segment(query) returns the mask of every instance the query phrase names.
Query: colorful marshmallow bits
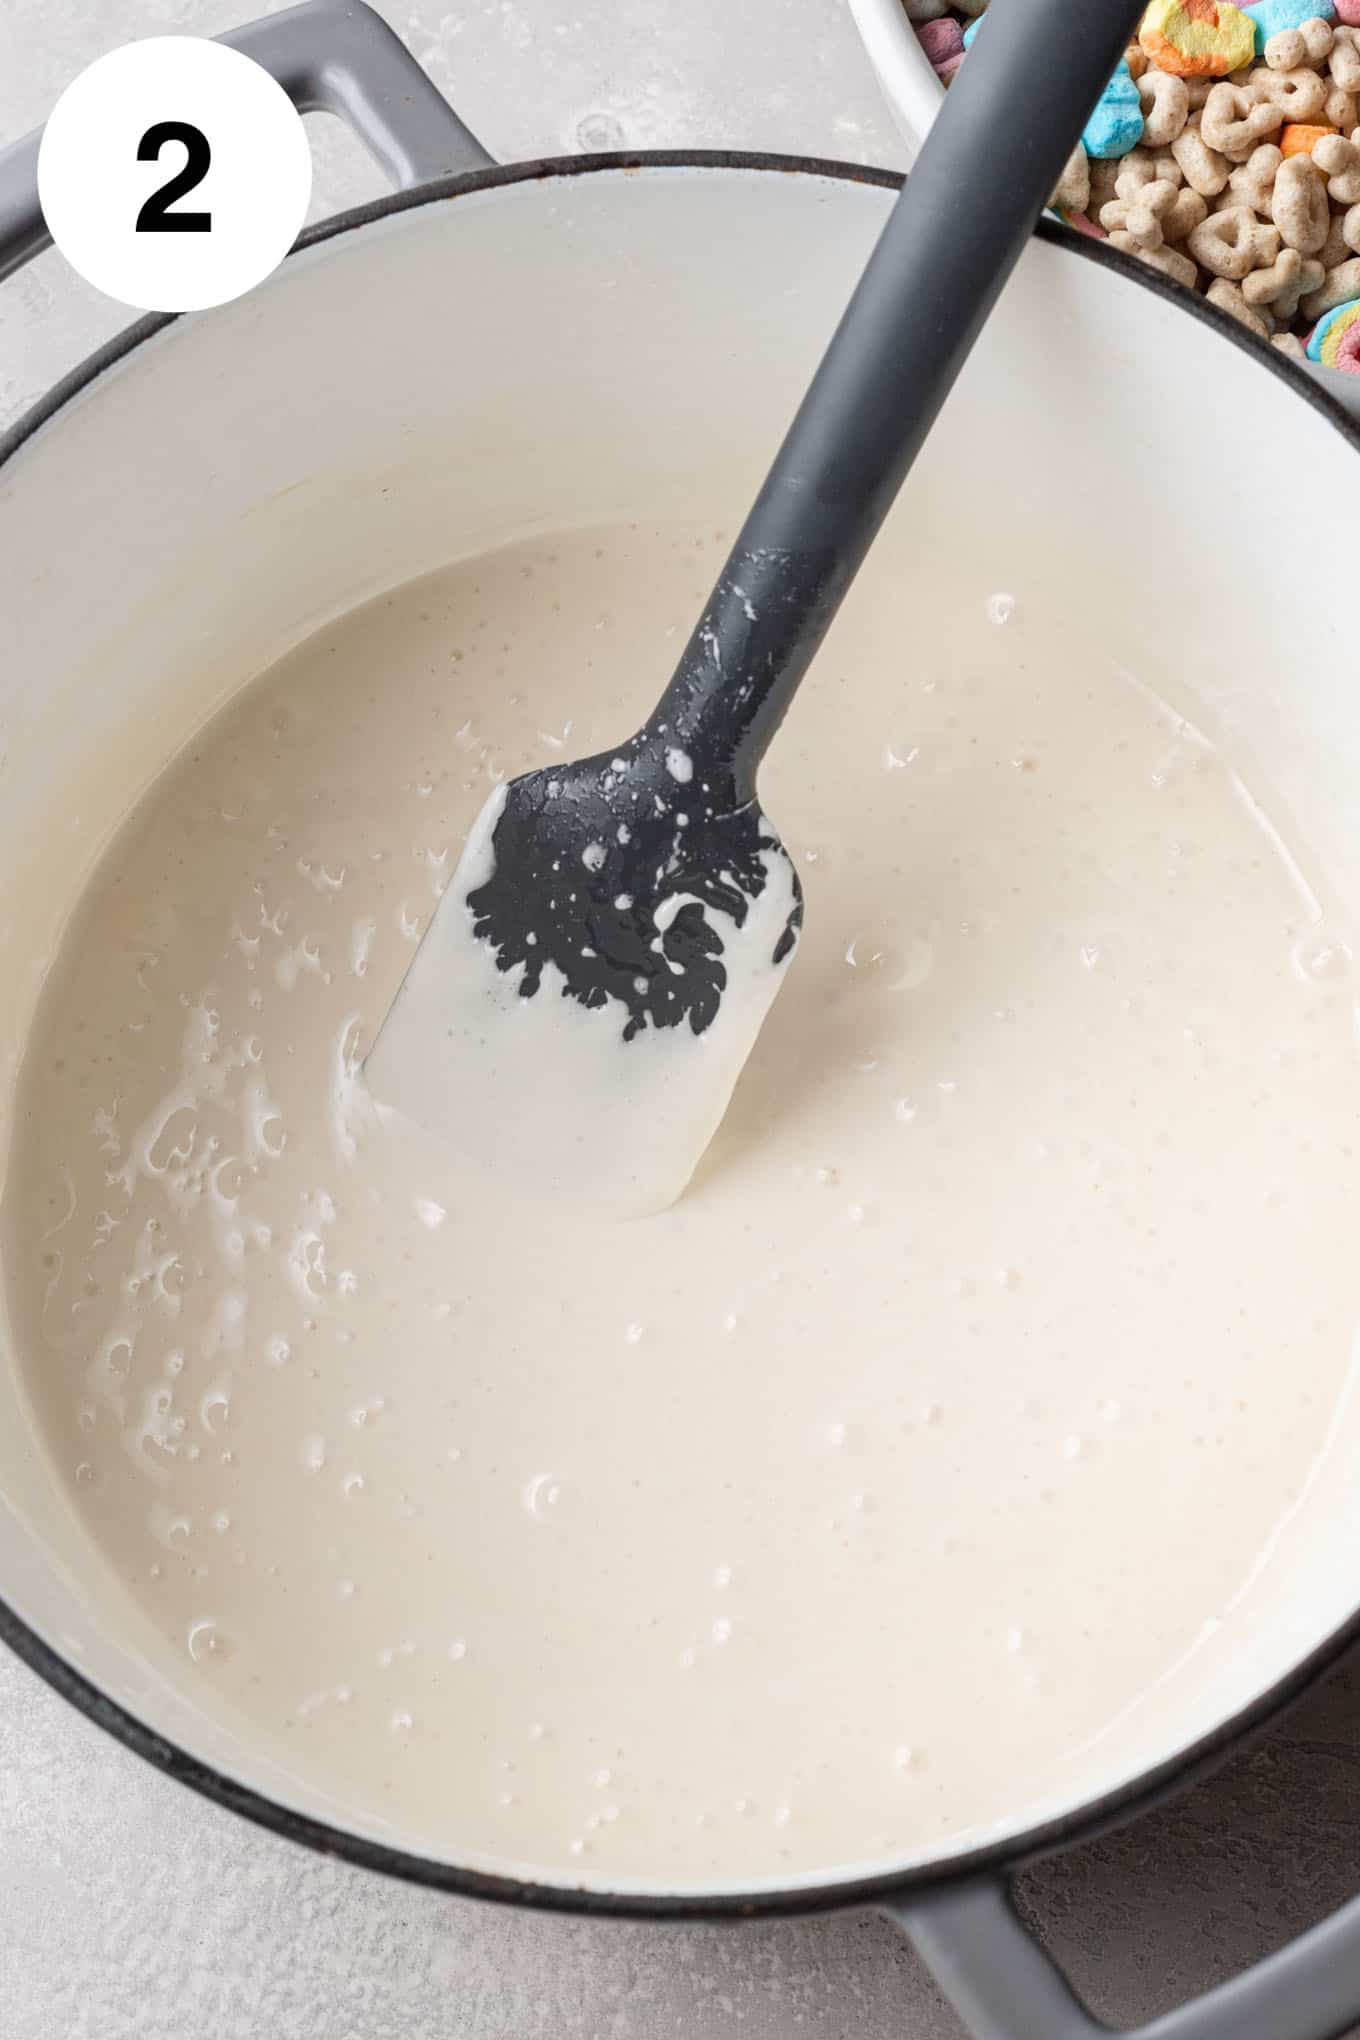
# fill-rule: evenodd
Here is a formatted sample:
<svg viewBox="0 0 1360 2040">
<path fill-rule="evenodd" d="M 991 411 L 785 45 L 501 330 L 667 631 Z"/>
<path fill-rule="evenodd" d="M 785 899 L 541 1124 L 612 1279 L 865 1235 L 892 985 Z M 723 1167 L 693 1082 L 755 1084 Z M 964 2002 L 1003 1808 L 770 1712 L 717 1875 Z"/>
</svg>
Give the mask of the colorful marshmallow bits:
<svg viewBox="0 0 1360 2040">
<path fill-rule="evenodd" d="M 1257 0 L 1240 7 L 1223 0 L 1150 0 L 1133 41 L 1102 94 L 1054 195 L 1054 205 L 1074 229 L 1100 238 L 1204 295 L 1222 310 L 1287 353 L 1360 374 L 1360 0 Z M 985 22 L 986 0 L 903 0 L 931 64 L 947 86 Z"/>
</svg>

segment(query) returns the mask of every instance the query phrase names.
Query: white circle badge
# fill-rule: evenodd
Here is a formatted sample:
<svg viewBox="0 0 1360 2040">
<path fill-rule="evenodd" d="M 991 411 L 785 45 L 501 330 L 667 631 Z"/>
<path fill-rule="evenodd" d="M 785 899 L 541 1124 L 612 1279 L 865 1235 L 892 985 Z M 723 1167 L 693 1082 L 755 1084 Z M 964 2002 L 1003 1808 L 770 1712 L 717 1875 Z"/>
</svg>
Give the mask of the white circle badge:
<svg viewBox="0 0 1360 2040">
<path fill-rule="evenodd" d="M 57 101 L 41 140 L 38 167 L 40 201 L 49 231 L 62 254 L 87 281 L 114 299 L 144 310 L 183 311 L 226 303 L 261 282 L 282 260 L 301 228 L 311 193 L 311 155 L 301 118 L 280 85 L 256 62 L 213 40 L 170 35 L 129 44 L 100 58 L 77 77 Z"/>
</svg>

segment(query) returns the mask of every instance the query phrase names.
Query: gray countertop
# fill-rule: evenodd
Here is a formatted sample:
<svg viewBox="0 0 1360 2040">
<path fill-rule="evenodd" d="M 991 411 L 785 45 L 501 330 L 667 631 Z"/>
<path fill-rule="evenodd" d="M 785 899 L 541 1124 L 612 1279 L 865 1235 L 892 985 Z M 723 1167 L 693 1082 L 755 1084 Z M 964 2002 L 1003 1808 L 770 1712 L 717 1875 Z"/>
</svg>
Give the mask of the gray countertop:
<svg viewBox="0 0 1360 2040">
<path fill-rule="evenodd" d="M 661 2040 L 958 2040 L 959 2026 L 894 1930 L 870 1915 L 736 1928 L 662 1928 L 527 1917 L 412 1891 L 305 1853 L 189 1796 L 78 1718 L 17 1662 L 0 1652 L 0 2032 L 5 2040 Z M 504 159 L 591 146 L 737 145 L 895 164 L 902 153 L 841 0 L 399 0 L 381 7 L 486 144 Z M 1204 1785 L 1116 1836 L 1049 1863 L 1026 1877 L 1021 1899 L 1095 2010 L 1120 2024 L 1146 2018 L 1229 1974 L 1360 1889 L 1360 1663 L 1354 1660 L 1308 1697 L 1283 1726 Z M 250 0 L 0 0 L 0 143 L 38 124 L 64 83 L 97 54 L 135 35 L 179 29 L 213 34 L 245 16 Z M 0 427 L 125 318 L 48 253 L 0 296 Z M 316 215 L 373 194 L 377 178 L 355 145 L 330 123 L 317 122 Z"/>
</svg>

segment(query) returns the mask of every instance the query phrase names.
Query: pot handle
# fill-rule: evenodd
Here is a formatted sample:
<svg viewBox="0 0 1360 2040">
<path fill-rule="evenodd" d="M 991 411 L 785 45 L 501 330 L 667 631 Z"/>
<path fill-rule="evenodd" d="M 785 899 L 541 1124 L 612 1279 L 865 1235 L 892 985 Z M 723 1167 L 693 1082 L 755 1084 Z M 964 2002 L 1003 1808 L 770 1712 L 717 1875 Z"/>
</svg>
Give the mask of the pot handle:
<svg viewBox="0 0 1360 2040">
<path fill-rule="evenodd" d="M 392 183 L 403 189 L 443 176 L 490 165 L 493 160 L 449 105 L 399 37 L 364 0 L 307 0 L 302 4 L 228 32 L 218 39 L 261 64 L 280 84 L 301 113 L 323 111 L 338 115 L 356 132 Z M 51 243 L 38 199 L 37 166 L 41 129 L 0 151 L 0 282 Z"/>
<path fill-rule="evenodd" d="M 1019 1919 L 1004 1881 L 986 1877 L 942 1887 L 938 1892 L 892 1901 L 883 1910 L 902 1927 L 976 2040 L 1108 2040 L 1113 2030 L 1086 2012 L 1061 1973 Z M 1245 1972 L 1123 2038 L 1127 2040 L 1340 2040 L 1360 2018 L 1360 1897 Z"/>
</svg>

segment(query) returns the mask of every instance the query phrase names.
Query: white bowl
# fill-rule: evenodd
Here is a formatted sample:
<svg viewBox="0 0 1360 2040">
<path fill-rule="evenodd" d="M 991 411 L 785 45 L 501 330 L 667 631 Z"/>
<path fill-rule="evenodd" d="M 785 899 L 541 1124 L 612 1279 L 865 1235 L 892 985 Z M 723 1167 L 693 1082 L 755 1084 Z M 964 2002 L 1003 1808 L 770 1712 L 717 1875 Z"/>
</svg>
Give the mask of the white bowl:
<svg viewBox="0 0 1360 2040">
<path fill-rule="evenodd" d="M 910 154 L 913 161 L 943 101 L 944 90 L 922 48 L 901 0 L 848 0 L 849 9 Z"/>
<path fill-rule="evenodd" d="M 907 148 L 909 161 L 914 161 L 944 99 L 944 90 L 920 44 L 901 0 L 846 0 L 855 23 Z M 1346 374 L 1310 363 L 1302 365 L 1339 401 L 1360 418 L 1360 375 Z"/>
</svg>

